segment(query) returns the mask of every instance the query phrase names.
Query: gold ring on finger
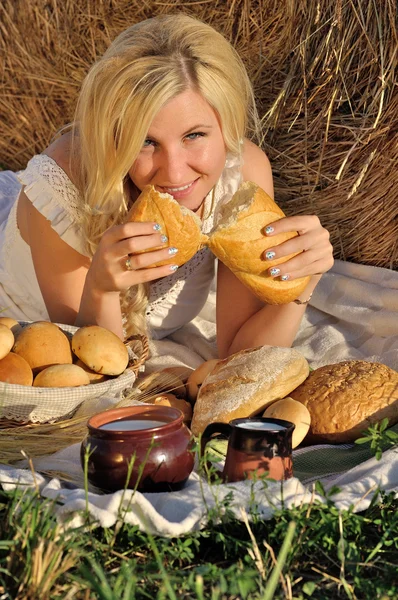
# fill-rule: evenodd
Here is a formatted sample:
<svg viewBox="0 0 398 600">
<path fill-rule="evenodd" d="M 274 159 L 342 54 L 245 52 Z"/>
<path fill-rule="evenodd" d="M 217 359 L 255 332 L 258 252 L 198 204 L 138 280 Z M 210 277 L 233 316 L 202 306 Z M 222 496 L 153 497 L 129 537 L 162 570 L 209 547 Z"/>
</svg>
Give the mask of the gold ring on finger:
<svg viewBox="0 0 398 600">
<path fill-rule="evenodd" d="M 134 270 L 134 268 L 131 262 L 131 257 L 128 255 L 125 261 L 124 266 L 125 264 L 125 269 L 128 271 Z"/>
</svg>

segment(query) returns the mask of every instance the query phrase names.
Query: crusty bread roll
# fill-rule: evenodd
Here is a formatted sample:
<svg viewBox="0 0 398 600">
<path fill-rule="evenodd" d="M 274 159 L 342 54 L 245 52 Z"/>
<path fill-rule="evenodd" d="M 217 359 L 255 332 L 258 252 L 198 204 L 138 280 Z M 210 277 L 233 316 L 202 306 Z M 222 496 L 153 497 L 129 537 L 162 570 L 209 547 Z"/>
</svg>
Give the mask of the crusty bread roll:
<svg viewBox="0 0 398 600">
<path fill-rule="evenodd" d="M 33 382 L 33 386 L 38 387 L 75 387 L 83 385 L 88 385 L 90 382 L 88 375 L 82 368 L 74 364 L 57 364 L 42 370 L 36 376 Z"/>
<path fill-rule="evenodd" d="M 271 237 L 264 236 L 264 230 L 267 225 L 284 217 L 284 213 L 270 197 L 256 184 L 252 182 L 244 182 L 228 203 L 221 207 L 220 218 L 215 228 L 209 237 L 208 245 L 214 254 L 230 269 L 243 284 L 250 288 L 255 295 L 268 304 L 282 304 L 291 302 L 301 294 L 309 283 L 310 277 L 282 281 L 278 278 L 272 278 L 268 273 L 268 269 L 285 262 L 291 258 L 294 254 L 270 261 L 264 260 L 263 255 L 266 250 L 298 235 L 297 232 L 282 233 Z"/>
<path fill-rule="evenodd" d="M 351 442 L 361 436 L 363 431 L 371 425 L 387 417 L 391 426 L 398 422 L 398 373 L 384 364 L 374 363 L 358 360 L 351 360 L 321 367 L 311 372 L 307 380 L 301 385 L 291 392 L 290 396 L 304 404 L 309 410 L 311 417 L 311 424 L 306 443 L 344 443 Z"/>
<path fill-rule="evenodd" d="M 71 344 L 74 354 L 94 372 L 104 374 L 117 376 L 124 372 L 129 362 L 128 350 L 119 337 L 109 330 L 99 326 L 93 325 L 81 327 L 73 334 Z"/>
<path fill-rule="evenodd" d="M 79 359 L 73 364 L 75 364 L 84 370 L 87 374 L 89 378 L 90 382 L 90 384 L 101 383 L 106 380 L 109 379 L 109 376 L 99 373 L 97 373 L 93 371 L 84 363 Z"/>
<path fill-rule="evenodd" d="M 192 372 L 188 379 L 186 384 L 188 397 L 191 402 L 195 402 L 200 388 L 204 381 L 207 376 L 211 373 L 215 366 L 219 361 L 218 359 L 212 359 L 204 362 Z"/>
<path fill-rule="evenodd" d="M 269 405 L 263 413 L 263 417 L 267 417 L 285 420 L 294 423 L 295 427 L 292 438 L 292 448 L 296 448 L 305 438 L 309 430 L 311 419 L 310 414 L 306 406 L 290 397 L 286 397 L 286 398 L 278 400 Z"/>
<path fill-rule="evenodd" d="M 0 381 L 10 383 L 21 385 L 31 386 L 33 381 L 33 375 L 32 370 L 24 358 L 10 351 L 5 357 L 0 360 Z"/>
<path fill-rule="evenodd" d="M 0 317 L 0 324 L 4 325 L 10 329 L 13 332 L 15 339 L 19 333 L 22 329 L 22 327 L 18 321 L 14 319 L 7 317 Z"/>
<path fill-rule="evenodd" d="M 11 350 L 14 344 L 15 339 L 13 333 L 6 325 L 2 324 L 0 327 L 0 359 L 4 358 Z"/>
<path fill-rule="evenodd" d="M 17 339 L 14 344 L 13 351 L 23 357 L 28 363 L 32 369 L 34 374 L 51 365 L 72 363 L 72 355 L 69 338 L 56 324 L 44 321 L 37 321 L 26 326 L 19 334 Z"/>
<path fill-rule="evenodd" d="M 283 281 L 268 274 L 268 269 L 286 261 L 295 254 L 266 262 L 262 256 L 266 250 L 298 235 L 296 231 L 268 237 L 264 234 L 264 229 L 268 224 L 284 217 L 284 213 L 270 197 L 254 182 L 243 182 L 231 200 L 221 207 L 217 224 L 208 236 L 200 232 L 201 221 L 193 212 L 182 206 L 170 195 L 157 192 L 153 186 L 146 186 L 132 207 L 127 217 L 129 221 L 155 221 L 161 225 L 163 233 L 167 235 L 169 245 L 177 247 L 179 251 L 175 256 L 154 265 L 174 264 L 181 265 L 188 261 L 203 245 L 208 245 L 211 250 L 255 295 L 268 304 L 281 304 L 291 302 L 303 292 L 309 282 L 309 277 Z"/>
<path fill-rule="evenodd" d="M 163 394 L 153 398 L 152 404 L 168 406 L 179 409 L 183 413 L 185 422 L 191 421 L 192 416 L 192 408 L 190 404 L 185 400 L 181 398 L 178 398 L 172 394 Z"/>
<path fill-rule="evenodd" d="M 178 248 L 178 253 L 170 258 L 157 263 L 151 266 L 159 266 L 170 264 L 182 265 L 193 257 L 200 248 L 203 241 L 207 239 L 201 232 L 201 221 L 194 212 L 182 206 L 169 194 L 158 192 L 153 186 L 147 185 L 143 190 L 139 197 L 130 210 L 127 216 L 127 221 L 144 222 L 152 221 L 158 223 L 161 227 L 161 233 L 168 237 L 168 246 Z M 157 248 L 152 248 L 151 251 Z"/>
<path fill-rule="evenodd" d="M 304 381 L 309 374 L 309 367 L 305 358 L 296 349 L 279 347 L 263 346 L 256 348 L 241 351 L 219 362 L 207 377 L 205 383 L 201 386 L 195 406 L 191 426 L 192 432 L 196 435 L 204 431 L 205 427 L 212 422 L 228 422 L 232 419 L 251 416 L 263 410 L 276 399 L 284 397 Z"/>
</svg>

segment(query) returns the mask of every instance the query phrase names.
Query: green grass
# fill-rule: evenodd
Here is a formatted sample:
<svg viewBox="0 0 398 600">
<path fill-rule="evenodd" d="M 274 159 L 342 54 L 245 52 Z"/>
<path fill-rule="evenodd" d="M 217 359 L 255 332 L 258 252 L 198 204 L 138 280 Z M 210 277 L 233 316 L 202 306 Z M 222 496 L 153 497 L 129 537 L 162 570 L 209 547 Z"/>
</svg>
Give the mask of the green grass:
<svg viewBox="0 0 398 600">
<path fill-rule="evenodd" d="M 247 519 L 244 512 L 242 521 L 236 519 L 228 506 L 228 500 L 208 514 L 209 522 L 205 529 L 177 538 L 154 537 L 122 522 L 109 529 L 87 527 L 63 531 L 55 519 L 52 502 L 40 498 L 35 490 L 0 492 L 0 600 L 38 600 L 57 599 L 108 600 L 153 599 L 244 600 L 281 598 L 294 600 L 319 599 L 377 599 L 398 598 L 398 501 L 391 495 L 379 494 L 366 511 L 357 514 L 350 511 L 340 512 L 328 498 L 325 504 L 315 503 L 277 511 L 271 520 L 263 521 L 254 511 Z"/>
</svg>

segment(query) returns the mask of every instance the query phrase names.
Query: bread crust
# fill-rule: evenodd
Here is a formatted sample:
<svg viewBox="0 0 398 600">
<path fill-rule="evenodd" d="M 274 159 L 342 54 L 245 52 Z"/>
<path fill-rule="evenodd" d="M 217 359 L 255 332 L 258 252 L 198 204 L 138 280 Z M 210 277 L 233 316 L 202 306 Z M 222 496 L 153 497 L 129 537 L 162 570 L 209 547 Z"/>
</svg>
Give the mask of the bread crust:
<svg viewBox="0 0 398 600">
<path fill-rule="evenodd" d="M 283 212 L 266 192 L 256 184 L 252 182 L 244 182 L 221 213 L 221 219 L 209 237 L 208 245 L 212 251 L 236 276 L 244 285 L 250 288 L 255 295 L 268 304 L 282 304 L 291 302 L 302 293 L 310 281 L 309 277 L 283 281 L 271 277 L 268 272 L 269 268 L 282 264 L 297 254 L 291 254 L 275 260 L 265 261 L 262 257 L 266 250 L 297 236 L 297 232 L 288 232 L 268 237 L 264 234 L 264 230 L 267 225 L 280 219 L 285 216 Z"/>
<path fill-rule="evenodd" d="M 158 192 L 153 186 L 147 185 L 144 189 L 130 210 L 127 216 L 127 221 L 142 222 L 155 222 L 161 226 L 161 232 L 168 237 L 168 246 L 178 248 L 178 253 L 168 259 L 155 263 L 153 267 L 171 264 L 176 264 L 180 266 L 192 258 L 201 247 L 203 242 L 207 241 L 207 237 L 201 233 L 201 221 L 194 212 L 180 205 L 171 195 Z M 164 248 L 166 246 L 159 246 L 143 252 Z"/>
<path fill-rule="evenodd" d="M 398 373 L 383 364 L 357 360 L 351 360 L 324 366 L 312 371 L 307 380 L 290 394 L 292 398 L 299 401 L 307 407 L 311 416 L 311 425 L 306 441 L 310 443 L 344 443 L 351 442 L 361 436 L 363 431 L 371 425 L 387 417 L 391 426 L 398 422 Z"/>
<path fill-rule="evenodd" d="M 263 410 L 276 399 L 284 397 L 304 381 L 309 374 L 309 367 L 305 358 L 296 349 L 279 347 L 263 346 L 238 352 L 219 362 L 205 379 L 200 389 L 194 410 L 191 426 L 192 432 L 196 435 L 204 431 L 205 427 L 212 422 L 228 422 L 234 418 L 249 417 Z"/>
</svg>

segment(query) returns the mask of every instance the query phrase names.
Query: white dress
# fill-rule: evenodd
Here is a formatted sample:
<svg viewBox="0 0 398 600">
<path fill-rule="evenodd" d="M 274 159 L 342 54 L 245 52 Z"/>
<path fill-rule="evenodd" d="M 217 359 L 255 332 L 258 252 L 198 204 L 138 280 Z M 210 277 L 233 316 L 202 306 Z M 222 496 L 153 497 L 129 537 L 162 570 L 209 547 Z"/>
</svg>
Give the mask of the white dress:
<svg viewBox="0 0 398 600">
<path fill-rule="evenodd" d="M 26 195 L 40 213 L 50 221 L 52 227 L 65 242 L 80 253 L 85 254 L 80 228 L 81 214 L 78 191 L 67 175 L 52 158 L 44 154 L 34 156 L 29 162 L 25 170 L 17 173 L 8 171 L 0 172 L 0 305 L 1 315 L 27 321 L 50 320 L 37 280 L 29 246 L 23 240 L 17 226 L 17 203 L 22 183 Z M 214 274 L 214 255 L 205 247 L 173 274 L 151 284 L 149 301 L 146 313 L 151 336 L 155 339 L 161 339 L 175 331 L 194 318 L 205 304 Z M 202 231 L 207 234 L 214 225 L 214 209 L 229 200 L 241 182 L 241 164 L 238 157 L 228 156 L 223 173 L 214 191 L 209 193 L 205 200 Z"/>
</svg>

